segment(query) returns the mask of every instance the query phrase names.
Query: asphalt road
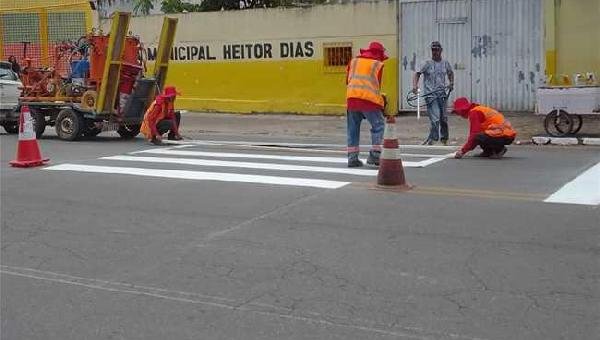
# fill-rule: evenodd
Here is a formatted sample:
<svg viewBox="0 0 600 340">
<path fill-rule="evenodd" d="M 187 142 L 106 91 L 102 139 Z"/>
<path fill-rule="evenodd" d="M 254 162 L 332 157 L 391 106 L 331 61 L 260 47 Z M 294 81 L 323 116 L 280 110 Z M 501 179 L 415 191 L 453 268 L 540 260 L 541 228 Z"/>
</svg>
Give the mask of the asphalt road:
<svg viewBox="0 0 600 340">
<path fill-rule="evenodd" d="M 122 141 L 112 137 L 70 143 L 47 138 L 40 141 L 43 153 L 52 159 L 48 168 L 16 169 L 7 165 L 14 155 L 16 136 L 1 135 L 1 339 L 25 339 L 595 339 L 600 332 L 600 210 L 598 205 L 559 204 L 542 202 L 561 187 L 600 162 L 599 148 L 513 147 L 501 161 L 470 158 L 459 160 L 443 158 L 454 150 L 441 148 L 402 148 L 406 177 L 416 187 L 408 192 L 377 190 L 372 168 L 360 169 L 361 173 L 345 173 L 344 154 L 337 146 L 268 147 L 283 141 L 259 136 L 245 136 L 243 140 L 257 143 L 209 143 L 155 147 L 140 140 Z M 234 141 L 241 139 L 221 135 L 202 139 Z M 316 140 L 296 138 L 291 142 L 312 143 Z"/>
</svg>

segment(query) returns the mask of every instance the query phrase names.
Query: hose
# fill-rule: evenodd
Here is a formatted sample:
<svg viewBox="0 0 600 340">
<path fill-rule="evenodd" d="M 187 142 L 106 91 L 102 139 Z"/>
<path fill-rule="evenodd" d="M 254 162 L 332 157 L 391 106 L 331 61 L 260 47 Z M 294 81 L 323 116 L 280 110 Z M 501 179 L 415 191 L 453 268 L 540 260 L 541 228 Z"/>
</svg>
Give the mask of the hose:
<svg viewBox="0 0 600 340">
<path fill-rule="evenodd" d="M 427 93 L 421 94 L 416 94 L 412 92 L 412 91 L 408 93 L 406 97 L 406 101 L 409 106 L 413 108 L 417 108 L 417 99 L 420 99 L 420 107 L 425 107 L 436 98 L 443 97 L 447 99 L 452 91 L 449 86 L 445 86 L 445 87 L 437 89 L 433 91 Z"/>
</svg>

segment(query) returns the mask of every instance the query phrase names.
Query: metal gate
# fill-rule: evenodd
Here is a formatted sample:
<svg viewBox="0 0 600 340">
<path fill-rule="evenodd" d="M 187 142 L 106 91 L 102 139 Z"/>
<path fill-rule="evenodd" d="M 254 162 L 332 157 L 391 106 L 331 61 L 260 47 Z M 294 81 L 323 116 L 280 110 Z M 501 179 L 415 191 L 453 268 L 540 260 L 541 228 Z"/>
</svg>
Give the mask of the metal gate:
<svg viewBox="0 0 600 340">
<path fill-rule="evenodd" d="M 455 88 L 451 99 L 457 96 L 466 96 L 475 101 L 507 111 L 533 111 L 535 99 L 535 90 L 543 79 L 542 54 L 542 9 L 541 0 L 447 0 L 413 1 L 408 0 L 401 3 L 400 47 L 401 45 L 400 76 L 401 109 L 411 109 L 406 102 L 406 95 L 412 88 L 412 78 L 415 71 L 423 61 L 431 57 L 430 43 L 435 40 L 440 41 L 444 48 L 443 58 L 449 61 L 454 68 L 455 78 Z"/>
</svg>

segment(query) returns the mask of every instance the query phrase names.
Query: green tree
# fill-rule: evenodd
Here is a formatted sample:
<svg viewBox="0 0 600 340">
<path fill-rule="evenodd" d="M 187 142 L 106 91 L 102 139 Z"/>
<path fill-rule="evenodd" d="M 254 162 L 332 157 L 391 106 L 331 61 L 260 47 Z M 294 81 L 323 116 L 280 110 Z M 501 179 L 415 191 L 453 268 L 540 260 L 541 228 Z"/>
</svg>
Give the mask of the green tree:
<svg viewBox="0 0 600 340">
<path fill-rule="evenodd" d="M 140 13 L 143 15 L 149 15 L 150 11 L 154 8 L 153 1 L 151 0 L 134 0 L 134 14 L 137 14 L 136 15 Z"/>
</svg>

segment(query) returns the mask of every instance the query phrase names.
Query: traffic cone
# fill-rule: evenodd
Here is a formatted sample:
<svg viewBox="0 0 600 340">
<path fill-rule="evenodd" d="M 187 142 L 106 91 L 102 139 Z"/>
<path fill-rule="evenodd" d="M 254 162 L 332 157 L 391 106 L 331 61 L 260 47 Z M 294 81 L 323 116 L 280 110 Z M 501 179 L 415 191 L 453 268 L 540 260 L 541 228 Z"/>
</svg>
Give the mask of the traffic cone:
<svg viewBox="0 0 600 340">
<path fill-rule="evenodd" d="M 33 167 L 42 165 L 49 161 L 49 159 L 42 159 L 41 153 L 36 139 L 36 135 L 33 129 L 33 121 L 28 106 L 24 105 L 21 110 L 20 116 L 19 133 L 16 160 L 10 161 L 10 165 L 16 167 Z"/>
<path fill-rule="evenodd" d="M 395 118 L 392 116 L 387 116 L 384 134 L 383 149 L 381 154 L 377 181 L 378 187 L 383 187 L 403 190 L 407 190 L 412 187 L 406 183 L 403 166 L 399 153 L 399 144 L 395 126 Z"/>
</svg>

